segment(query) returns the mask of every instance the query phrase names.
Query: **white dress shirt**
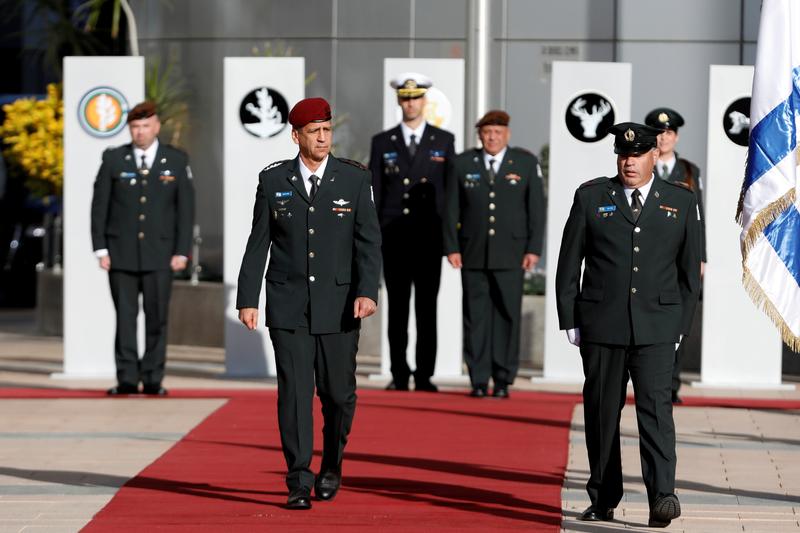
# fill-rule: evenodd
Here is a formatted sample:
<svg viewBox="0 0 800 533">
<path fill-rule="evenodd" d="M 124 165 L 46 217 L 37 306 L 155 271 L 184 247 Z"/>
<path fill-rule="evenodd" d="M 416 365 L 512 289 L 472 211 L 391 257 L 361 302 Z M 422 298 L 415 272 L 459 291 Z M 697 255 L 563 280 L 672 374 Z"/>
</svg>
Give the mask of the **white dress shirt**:
<svg viewBox="0 0 800 533">
<path fill-rule="evenodd" d="M 662 176 L 664 171 L 664 167 L 666 167 L 666 176 L 669 176 L 672 172 L 675 166 L 677 159 L 673 153 L 672 159 L 666 161 L 659 159 L 657 163 L 656 169 L 657 175 Z"/>
<path fill-rule="evenodd" d="M 315 172 L 310 171 L 303 162 L 302 158 L 298 158 L 300 171 L 307 194 L 310 196 L 311 187 L 311 183 L 310 179 L 311 175 L 317 175 L 320 179 L 319 186 L 321 186 L 322 181 L 321 179 L 324 174 L 328 160 L 328 156 L 327 155 Z"/>
<path fill-rule="evenodd" d="M 507 150 L 507 147 L 504 147 L 501 151 L 494 155 L 489 155 L 484 149 L 483 153 L 484 165 L 487 170 L 489 170 L 489 160 L 495 160 L 494 169 L 495 174 L 498 171 Z"/>
<path fill-rule="evenodd" d="M 146 149 L 142 149 L 134 146 L 133 151 L 136 169 L 141 167 L 142 154 L 144 154 L 146 165 L 149 170 L 154 164 L 159 144 L 157 137 L 152 144 Z"/>
<path fill-rule="evenodd" d="M 426 126 L 426 122 L 424 120 L 417 128 L 411 129 L 408 125 L 403 122 L 400 123 L 401 130 L 404 140 L 405 145 L 409 147 L 410 141 L 411 134 L 415 135 L 415 140 L 418 146 L 420 143 Z"/>
<path fill-rule="evenodd" d="M 629 205 L 631 204 L 632 193 L 636 189 L 638 189 L 641 195 L 641 199 L 642 205 L 644 205 L 648 196 L 654 177 L 652 174 L 650 180 L 646 184 L 641 186 L 637 188 L 630 188 L 624 187 L 624 192 Z"/>
</svg>

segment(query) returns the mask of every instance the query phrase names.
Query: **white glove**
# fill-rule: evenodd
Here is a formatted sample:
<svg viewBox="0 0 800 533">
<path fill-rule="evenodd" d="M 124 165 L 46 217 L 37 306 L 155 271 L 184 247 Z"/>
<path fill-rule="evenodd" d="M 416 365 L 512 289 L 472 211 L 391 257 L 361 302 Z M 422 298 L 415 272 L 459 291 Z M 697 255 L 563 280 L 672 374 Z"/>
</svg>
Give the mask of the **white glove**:
<svg viewBox="0 0 800 533">
<path fill-rule="evenodd" d="M 675 348 L 676 352 L 678 350 L 682 340 L 683 336 L 682 333 L 679 337 L 679 341 L 675 344 Z"/>
<path fill-rule="evenodd" d="M 575 328 L 566 330 L 567 338 L 568 336 L 568 341 L 572 344 L 576 346 L 580 346 L 580 332 L 579 328 Z"/>
</svg>

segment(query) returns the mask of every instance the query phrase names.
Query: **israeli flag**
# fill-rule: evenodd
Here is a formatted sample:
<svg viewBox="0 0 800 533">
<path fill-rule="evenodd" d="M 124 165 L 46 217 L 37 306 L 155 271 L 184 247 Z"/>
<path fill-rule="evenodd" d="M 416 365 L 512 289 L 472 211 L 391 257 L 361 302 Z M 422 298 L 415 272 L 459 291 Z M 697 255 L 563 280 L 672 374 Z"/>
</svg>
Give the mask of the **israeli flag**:
<svg viewBox="0 0 800 533">
<path fill-rule="evenodd" d="M 800 3 L 795 0 L 763 0 L 751 104 L 749 149 L 746 169 L 737 217 L 742 225 L 741 246 L 743 261 L 743 283 L 754 302 L 768 315 L 780 330 L 784 341 L 796 351 L 800 352 L 800 205 L 797 190 L 798 147 L 797 143 L 800 107 Z"/>
</svg>

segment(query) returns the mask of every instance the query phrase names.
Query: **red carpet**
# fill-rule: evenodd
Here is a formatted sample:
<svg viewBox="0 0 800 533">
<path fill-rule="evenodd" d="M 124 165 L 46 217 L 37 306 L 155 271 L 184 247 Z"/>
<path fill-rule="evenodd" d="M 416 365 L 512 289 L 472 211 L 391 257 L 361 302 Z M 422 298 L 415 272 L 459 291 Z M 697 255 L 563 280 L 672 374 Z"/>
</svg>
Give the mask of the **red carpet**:
<svg viewBox="0 0 800 533">
<path fill-rule="evenodd" d="M 560 494 L 567 457 L 569 424 L 578 396 L 514 392 L 511 401 L 470 399 L 462 393 L 408 394 L 360 390 L 354 426 L 345 456 L 343 488 L 333 502 L 315 502 L 312 511 L 292 512 L 282 509 L 287 495 L 283 479 L 285 467 L 277 430 L 275 394 L 238 392 L 164 455 L 128 482 L 83 531 L 312 531 L 435 531 L 524 529 L 530 531 L 558 531 L 561 519 Z M 318 444 L 312 469 L 317 470 L 320 458 Z M 319 423 L 315 437 L 321 442 Z"/>
</svg>

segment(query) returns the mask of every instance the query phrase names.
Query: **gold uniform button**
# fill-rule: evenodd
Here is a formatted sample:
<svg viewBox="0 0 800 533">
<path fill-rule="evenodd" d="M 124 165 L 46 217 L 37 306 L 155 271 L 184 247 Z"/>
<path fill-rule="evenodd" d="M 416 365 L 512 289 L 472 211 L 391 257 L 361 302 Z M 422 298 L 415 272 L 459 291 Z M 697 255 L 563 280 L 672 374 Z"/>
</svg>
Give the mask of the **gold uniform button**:
<svg viewBox="0 0 800 533">
<path fill-rule="evenodd" d="M 427 177 L 422 177 L 421 180 L 422 183 L 427 183 Z"/>
<path fill-rule="evenodd" d="M 639 233 L 641 232 L 641 228 L 640 227 L 636 227 L 634 230 L 635 233 Z"/>
<path fill-rule="evenodd" d="M 638 272 L 639 271 L 638 266 L 634 266 L 633 269 L 634 272 Z"/>
<path fill-rule="evenodd" d="M 140 199 L 140 203 L 144 204 L 145 202 L 146 204 L 147 198 L 145 196 L 141 196 Z"/>
<path fill-rule="evenodd" d="M 138 238 L 139 240 L 143 240 L 145 236 L 144 232 L 139 232 L 138 234 Z"/>
<path fill-rule="evenodd" d="M 637 246 L 635 246 L 633 250 L 634 250 L 634 252 L 638 253 L 640 250 L 641 249 Z"/>
<path fill-rule="evenodd" d="M 637 289 L 634 287 L 635 288 L 631 288 L 631 293 L 635 294 L 637 293 Z"/>
<path fill-rule="evenodd" d="M 494 236 L 496 232 L 495 229 L 492 228 L 491 230 L 490 228 L 488 232 L 489 236 Z"/>
<path fill-rule="evenodd" d="M 409 199 L 410 195 L 408 193 L 404 193 L 403 195 L 403 199 Z"/>
<path fill-rule="evenodd" d="M 491 198 L 495 198 L 496 194 L 494 191 L 490 191 L 489 196 Z"/>
<path fill-rule="evenodd" d="M 489 218 L 489 222 L 492 223 L 493 223 L 497 220 L 496 219 L 494 216 L 490 216 Z"/>
<path fill-rule="evenodd" d="M 310 277 L 309 275 L 309 281 L 314 282 L 315 280 L 315 276 L 311 275 Z"/>
<path fill-rule="evenodd" d="M 310 206 L 309 208 L 309 212 L 312 212 L 312 214 L 315 210 L 314 206 Z"/>
<path fill-rule="evenodd" d="M 489 209 L 491 210 L 495 210 L 496 207 L 494 203 L 490 203 L 489 205 Z"/>
<path fill-rule="evenodd" d="M 310 228 L 308 231 L 309 234 L 312 235 L 316 232 L 315 231 L 313 228 Z"/>
<path fill-rule="evenodd" d="M 148 183 L 146 179 L 142 179 L 141 185 L 146 186 Z"/>
<path fill-rule="evenodd" d="M 140 214 L 138 218 L 139 218 L 139 221 L 144 221 L 146 217 L 145 214 Z"/>
<path fill-rule="evenodd" d="M 404 178 L 403 180 L 403 184 L 405 185 L 409 185 L 410 183 L 410 179 L 408 178 Z"/>
<path fill-rule="evenodd" d="M 310 257 L 308 258 L 313 258 L 315 257 L 315 253 L 312 251 L 313 252 L 309 252 L 308 256 Z"/>
<path fill-rule="evenodd" d="M 146 169 L 141 169 L 140 171 L 143 176 L 148 176 L 150 172 L 149 169 L 148 169 L 144 168 Z"/>
<path fill-rule="evenodd" d="M 410 213 L 410 209 L 408 208 L 404 208 L 402 212 L 403 212 L 404 215 L 408 215 Z"/>
</svg>

